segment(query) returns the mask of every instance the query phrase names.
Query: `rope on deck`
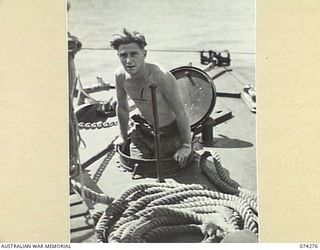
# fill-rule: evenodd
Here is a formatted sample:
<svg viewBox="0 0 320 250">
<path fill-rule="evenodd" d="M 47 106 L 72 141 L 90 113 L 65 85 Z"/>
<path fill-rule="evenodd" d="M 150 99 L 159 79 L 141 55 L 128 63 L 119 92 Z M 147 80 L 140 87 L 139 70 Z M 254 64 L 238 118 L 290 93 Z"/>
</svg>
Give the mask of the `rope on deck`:
<svg viewBox="0 0 320 250">
<path fill-rule="evenodd" d="M 102 193 L 98 193 L 78 182 L 72 179 L 71 178 L 71 182 L 72 186 L 76 192 L 78 192 L 84 198 L 92 201 L 92 202 L 104 204 L 108 205 L 111 204 L 114 199 Z"/>
<path fill-rule="evenodd" d="M 216 152 L 212 155 L 210 151 L 205 151 L 200 158 L 200 166 L 201 170 L 219 190 L 225 193 L 233 194 L 238 196 L 244 200 L 248 203 L 256 214 L 258 210 L 257 199 L 257 195 L 249 190 L 246 189 L 229 177 L 226 171 L 222 166 L 221 161 L 219 156 Z M 207 164 L 207 158 L 211 156 L 213 157 L 213 165 Z"/>
<path fill-rule="evenodd" d="M 220 242 L 225 236 L 237 231 L 246 229 L 257 235 L 258 233 L 258 219 L 256 201 L 251 192 L 240 187 L 240 185 L 230 179 L 224 172 L 217 154 L 213 157 L 220 163 L 219 170 L 206 171 L 206 160 L 211 154 L 206 152 L 200 159 L 200 165 L 203 171 L 210 172 L 212 177 L 215 172 L 213 179 L 219 190 L 223 189 L 224 192 L 220 192 L 209 189 L 203 185 L 193 184 L 171 184 L 163 183 L 141 184 L 133 186 L 124 192 L 104 211 L 96 225 L 96 232 L 98 243 L 111 242 L 158 242 L 167 238 L 182 234 L 186 234 L 191 233 L 202 236 L 202 242 Z"/>
</svg>

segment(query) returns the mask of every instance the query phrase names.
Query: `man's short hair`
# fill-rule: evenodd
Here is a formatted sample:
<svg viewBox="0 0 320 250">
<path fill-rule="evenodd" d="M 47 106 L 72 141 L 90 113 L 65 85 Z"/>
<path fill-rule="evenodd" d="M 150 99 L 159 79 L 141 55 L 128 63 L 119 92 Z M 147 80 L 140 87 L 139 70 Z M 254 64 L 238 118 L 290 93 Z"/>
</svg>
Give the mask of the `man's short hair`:
<svg viewBox="0 0 320 250">
<path fill-rule="evenodd" d="M 118 50 L 118 47 L 123 44 L 136 43 L 142 50 L 147 44 L 144 35 L 139 32 L 136 31 L 130 32 L 126 29 L 124 28 L 121 34 L 114 34 L 111 39 L 110 44 L 113 49 Z"/>
</svg>

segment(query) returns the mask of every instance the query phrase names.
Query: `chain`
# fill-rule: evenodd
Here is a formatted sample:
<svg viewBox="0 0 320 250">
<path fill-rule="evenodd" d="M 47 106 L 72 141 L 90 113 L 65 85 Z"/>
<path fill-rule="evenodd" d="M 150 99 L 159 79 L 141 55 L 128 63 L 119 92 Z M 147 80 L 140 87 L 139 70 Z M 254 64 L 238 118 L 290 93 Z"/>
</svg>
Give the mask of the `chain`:
<svg viewBox="0 0 320 250">
<path fill-rule="evenodd" d="M 79 122 L 78 125 L 79 129 L 95 129 L 108 128 L 119 125 L 118 124 L 118 121 L 106 122 L 99 121 L 97 122 Z"/>
</svg>

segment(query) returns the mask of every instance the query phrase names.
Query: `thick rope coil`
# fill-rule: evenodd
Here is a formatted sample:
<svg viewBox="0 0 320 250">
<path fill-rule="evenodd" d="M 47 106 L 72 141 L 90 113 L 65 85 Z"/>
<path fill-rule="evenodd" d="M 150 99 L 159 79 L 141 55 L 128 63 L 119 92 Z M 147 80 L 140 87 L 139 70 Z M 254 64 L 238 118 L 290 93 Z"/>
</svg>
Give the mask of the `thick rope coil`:
<svg viewBox="0 0 320 250">
<path fill-rule="evenodd" d="M 127 240 L 140 224 L 141 224 L 148 221 L 148 218 L 144 217 L 140 217 L 142 218 L 137 218 L 134 220 L 129 222 L 122 225 L 116 230 L 111 233 L 110 232 L 109 239 L 108 237 L 109 242 L 121 242 L 121 241 L 126 239 Z"/>
<path fill-rule="evenodd" d="M 111 236 L 114 232 L 114 230 L 118 230 L 120 227 L 124 227 L 125 229 L 126 225 L 127 225 L 136 220 L 142 217 L 144 217 L 148 216 L 153 212 L 155 208 L 153 207 L 151 208 L 146 208 L 130 216 L 126 217 L 121 217 L 114 227 L 113 226 L 113 231 L 110 232 L 110 234 Z M 172 204 L 170 205 L 163 205 L 157 206 L 157 208 L 161 207 L 166 208 L 173 206 Z"/>
<path fill-rule="evenodd" d="M 163 206 L 161 207 L 165 207 L 179 209 L 197 209 L 206 208 L 210 209 L 214 212 L 225 213 L 230 213 L 230 208 L 225 207 L 217 205 L 214 205 L 212 202 L 208 201 L 201 201 L 189 202 L 185 203 L 184 201 L 186 200 L 183 200 L 182 203 L 176 204 L 161 205 Z"/>
<path fill-rule="evenodd" d="M 241 187 L 238 187 L 239 192 L 239 196 L 242 197 L 249 197 L 256 201 L 257 201 L 258 197 L 257 199 L 257 194 L 249 190 L 245 189 Z"/>
<path fill-rule="evenodd" d="M 152 201 L 156 199 L 176 192 L 180 192 L 187 189 L 187 190 L 198 189 L 203 189 L 203 185 L 198 185 L 192 184 L 194 185 L 177 185 L 175 189 L 171 190 L 164 189 L 165 191 L 163 192 L 147 195 L 139 199 L 134 203 L 129 206 L 123 213 L 122 216 L 123 218 L 128 217 L 137 213 L 142 210 Z M 117 221 L 113 228 L 113 230 L 115 230 L 122 225 L 122 223 L 129 221 L 127 220 L 121 220 Z M 155 190 L 157 189 L 152 189 Z M 132 219 L 131 217 L 130 220 Z"/>
<path fill-rule="evenodd" d="M 109 205 L 104 214 L 105 215 L 101 217 L 102 221 L 98 223 L 103 229 L 104 227 L 103 232 L 99 231 L 99 229 L 97 229 L 97 234 L 103 237 L 104 234 L 108 235 L 111 225 L 112 225 L 120 218 L 121 214 L 125 211 L 128 206 L 128 204 L 126 200 L 130 195 L 137 191 L 142 190 L 153 187 L 161 187 L 168 188 L 185 187 L 189 185 L 185 184 L 180 184 L 172 183 L 174 184 L 166 183 L 150 183 L 148 184 L 140 184 L 133 186 L 121 194 L 113 203 Z"/>
<path fill-rule="evenodd" d="M 252 210 L 257 214 L 258 212 L 258 205 L 256 200 L 250 199 L 252 198 L 245 196 L 247 197 L 242 198 L 247 201 Z"/>
<path fill-rule="evenodd" d="M 222 180 L 219 175 L 215 171 L 211 169 L 206 165 L 200 165 L 201 167 L 202 172 L 207 176 L 219 191 L 230 194 L 237 195 L 239 194 L 239 191 Z"/>
<path fill-rule="evenodd" d="M 227 224 L 229 224 L 236 230 L 240 229 L 235 218 L 234 218 L 232 214 L 228 214 L 219 212 L 217 212 L 215 208 L 207 207 L 194 207 L 196 208 L 186 209 L 186 210 L 191 212 L 195 212 L 195 213 L 204 215 L 208 216 L 217 215 L 221 216 Z"/>
<path fill-rule="evenodd" d="M 140 214 L 140 212 L 138 216 L 138 214 L 129 216 L 127 217 L 122 217 L 115 223 L 110 231 L 110 234 L 108 235 L 112 236 L 115 232 L 116 234 L 117 230 L 122 230 L 120 229 L 121 227 L 124 231 L 124 228 L 134 221 L 142 217 L 149 212 L 150 213 L 151 211 L 142 210 L 141 212 L 144 214 Z"/>
<path fill-rule="evenodd" d="M 152 218 L 146 222 L 140 224 L 133 233 L 131 237 L 131 242 L 137 242 L 135 243 L 141 242 L 145 242 L 142 238 L 143 235 L 147 232 L 157 227 L 165 225 L 182 225 L 187 223 L 189 224 L 193 222 L 191 217 L 185 218 L 180 217 L 164 216 L 158 216 Z"/>
<path fill-rule="evenodd" d="M 125 237 L 127 241 L 131 237 L 131 233 L 139 226 L 143 223 L 147 222 L 150 218 L 145 216 L 140 217 L 134 216 L 135 218 L 132 220 L 128 221 L 128 222 L 121 225 L 117 230 L 112 232 L 109 236 L 109 240 L 115 241 L 119 242 L 123 240 L 120 240 Z"/>
<path fill-rule="evenodd" d="M 130 206 L 123 214 L 123 217 L 119 220 L 113 228 L 115 230 L 116 230 L 124 224 L 134 220 L 138 217 L 142 216 L 146 216 L 148 213 L 152 212 L 152 209 L 147 209 L 149 208 L 143 209 L 138 209 L 135 205 L 135 210 L 130 210 Z M 172 191 L 161 193 L 158 195 L 151 195 L 137 201 L 139 207 L 141 203 L 145 205 L 145 200 L 149 201 L 153 199 L 158 197 L 162 197 L 166 195 L 169 195 L 173 193 L 178 193 L 186 189 L 192 189 L 188 191 L 192 191 L 195 188 L 199 188 L 203 189 L 203 186 L 199 185 L 188 185 L 188 188 L 184 185 L 177 188 Z M 160 206 L 163 207 L 165 206 Z"/>
<path fill-rule="evenodd" d="M 211 201 L 212 205 L 219 205 L 226 206 L 232 208 L 238 212 L 244 222 L 244 229 L 249 229 L 250 225 L 254 224 L 257 229 L 258 225 L 257 218 L 252 211 L 250 206 L 244 201 L 240 199 L 238 200 L 228 200 L 216 199 L 212 199 Z M 200 200 L 203 198 L 197 197 L 192 197 L 192 199 L 188 198 L 187 197 L 186 201 L 193 201 L 197 199 Z"/>
<path fill-rule="evenodd" d="M 185 187 L 189 186 L 187 184 L 167 183 L 149 183 L 145 184 L 138 184 L 130 188 L 123 193 L 122 193 L 120 197 L 115 200 L 114 203 L 121 203 L 125 201 L 127 197 L 128 197 L 135 192 L 139 191 L 143 191 L 149 188 L 158 187 L 163 187 L 164 189 L 169 188 Z"/>
<path fill-rule="evenodd" d="M 138 219 L 127 224 L 122 228 L 120 230 L 120 227 L 116 233 L 115 231 L 112 237 L 112 235 L 109 236 L 110 242 L 114 242 L 114 240 L 118 240 L 116 241 L 121 242 L 125 243 L 128 242 L 128 243 L 131 242 L 131 237 L 133 233 L 136 229 L 141 223 L 141 220 L 142 218 L 145 223 L 148 219 L 144 217 L 143 217 L 140 219 Z M 110 237 L 111 236 L 111 239 Z"/>
<path fill-rule="evenodd" d="M 178 203 L 177 200 L 178 199 L 182 200 L 189 196 L 204 195 L 204 196 L 213 198 L 212 203 L 218 205 L 226 205 L 230 206 L 238 211 L 241 215 L 244 220 L 245 224 L 245 228 L 249 228 L 250 223 L 256 223 L 256 220 L 250 220 L 249 222 L 249 216 L 250 218 L 253 214 L 253 213 L 250 207 L 247 202 L 235 196 L 223 194 L 217 192 L 206 190 L 190 190 L 194 192 L 186 191 L 175 194 L 169 195 L 162 198 L 156 200 L 150 203 L 149 206 L 150 207 L 157 205 L 164 205 L 170 203 Z M 234 205 L 229 203 L 228 204 L 224 203 L 223 202 L 223 198 L 228 199 L 231 201 L 235 201 Z"/>
<path fill-rule="evenodd" d="M 109 213 L 117 214 L 121 214 L 126 208 L 127 203 L 126 199 L 132 194 L 137 191 L 146 189 L 147 188 L 151 186 L 156 186 L 156 184 L 139 184 L 132 187 L 127 190 L 118 198 L 111 204 L 113 206 L 109 206 L 107 209 Z"/>
<path fill-rule="evenodd" d="M 163 225 L 164 223 L 172 225 L 195 221 L 199 222 L 200 220 L 204 221 L 204 225 L 209 224 L 214 224 L 214 221 L 216 221 L 215 224 L 222 225 L 224 225 L 223 228 L 228 228 L 228 231 L 231 232 L 235 230 L 237 230 L 237 228 L 232 225 L 227 225 L 225 219 L 222 215 L 218 214 L 213 215 L 209 216 L 199 216 L 189 212 L 185 211 L 178 211 L 178 213 L 174 210 L 170 213 L 174 213 L 175 217 L 170 214 L 171 216 L 167 217 L 155 217 L 154 219 L 155 214 L 152 214 L 153 221 L 154 221 L 152 225 L 154 226 Z M 142 234 L 145 232 L 140 232 L 138 239 L 132 239 L 130 238 L 130 234 L 137 226 L 137 221 L 133 222 L 135 223 L 131 223 L 135 226 L 132 228 L 131 226 L 131 232 L 129 229 L 129 235 L 125 235 L 127 233 L 122 233 L 126 236 L 121 238 L 121 235 L 116 235 L 118 236 L 111 239 L 109 236 L 109 241 L 116 242 L 144 242 L 140 240 Z M 143 222 L 147 223 L 144 218 Z M 213 220 L 214 216 L 217 219 Z M 161 212 L 164 212 L 169 210 L 165 210 Z M 128 231 L 128 228 L 124 229 Z M 142 229 L 146 231 L 146 228 Z M 148 231 L 151 228 L 147 228 Z M 138 233 L 139 232 L 134 233 L 137 235 Z M 155 219 L 155 218 L 159 218 L 160 219 Z M 216 216 L 220 216 L 219 220 L 219 217 Z M 217 221 L 218 218 L 218 223 Z M 141 225 L 144 226 L 146 225 Z M 219 228 L 221 227 L 216 227 Z"/>
<path fill-rule="evenodd" d="M 205 151 L 200 158 L 200 165 L 201 169 L 208 177 L 219 190 L 225 193 L 233 194 L 237 195 L 247 201 L 255 213 L 258 213 L 257 196 L 256 194 L 242 187 L 228 176 L 228 175 L 221 165 L 221 161 L 219 155 L 215 152 L 213 156 L 211 154 L 209 151 Z M 207 165 L 207 159 L 210 155 L 213 157 L 214 165 L 214 169 Z"/>
<path fill-rule="evenodd" d="M 154 187 L 147 188 L 144 190 L 139 190 L 130 195 L 127 199 L 127 200 L 129 203 L 137 200 L 140 198 L 145 197 L 143 196 L 154 194 L 172 189 L 173 188 L 167 187 L 159 187 L 158 186 Z"/>
<path fill-rule="evenodd" d="M 144 217 L 142 217 L 124 225 L 115 232 L 113 237 L 117 238 L 120 242 L 129 242 L 131 241 L 131 237 L 133 233 L 136 229 L 138 227 L 143 223 L 147 222 L 148 220 L 148 218 Z"/>
<path fill-rule="evenodd" d="M 237 228 L 240 228 L 237 224 L 237 219 L 234 217 L 233 212 L 234 210 L 230 208 L 223 206 L 212 205 L 212 202 L 204 202 L 199 201 L 195 202 L 192 202 L 176 204 L 171 204 L 159 206 L 161 207 L 165 207 L 175 209 L 182 209 L 187 210 L 191 212 L 195 212 L 199 214 L 210 213 L 220 213 L 225 219 L 225 220 L 233 225 Z"/>
<path fill-rule="evenodd" d="M 187 186 L 184 184 L 171 184 L 161 183 L 163 184 L 158 185 L 160 184 L 153 185 L 142 190 L 139 190 L 131 194 L 127 199 L 131 204 L 136 198 L 138 201 L 140 196 L 143 195 L 152 194 L 156 194 L 157 192 L 166 191 L 174 188 Z M 113 231 L 115 230 L 123 224 L 132 221 L 136 219 L 136 216 L 125 216 L 123 215 L 116 223 L 113 227 Z M 136 212 L 138 213 L 133 212 L 133 215 L 142 216 L 146 214 L 146 210 L 140 210 Z M 114 233 L 111 230 L 110 234 Z"/>
<path fill-rule="evenodd" d="M 234 229 L 240 229 L 238 222 L 241 218 L 237 212 L 236 214 L 238 215 L 236 218 L 235 214 L 235 210 L 226 206 L 212 205 L 212 202 L 208 199 L 210 201 L 202 201 L 183 203 L 178 205 L 174 205 L 170 207 L 173 208 L 182 208 L 189 209 L 194 212 L 199 213 L 211 213 L 216 212 L 214 213 L 219 213 L 225 218 L 226 222 L 230 223 L 231 224 L 236 228 Z M 180 205 L 189 205 L 183 207 Z"/>
<path fill-rule="evenodd" d="M 98 211 L 94 212 L 91 216 L 94 221 L 94 225 L 96 226 L 98 222 L 102 215 L 103 215 L 104 211 Z"/>
<path fill-rule="evenodd" d="M 128 203 L 129 204 L 136 201 L 136 200 L 145 196 L 146 194 L 147 196 L 147 194 L 146 190 L 138 190 L 134 192 L 127 197 L 126 200 Z"/>
<path fill-rule="evenodd" d="M 178 203 L 184 199 L 194 196 L 202 196 L 214 199 L 228 200 L 232 200 L 236 201 L 241 200 L 239 201 L 246 203 L 245 201 L 234 195 L 226 194 L 214 191 L 208 190 L 185 190 L 187 191 L 176 192 L 160 198 L 153 201 L 149 204 L 150 208 L 152 206 L 163 205 L 171 203 Z"/>
<path fill-rule="evenodd" d="M 206 189 L 203 185 L 171 184 L 154 183 L 137 185 L 127 190 L 108 207 L 98 222 L 96 228 L 99 242 L 145 242 L 149 240 L 143 236 L 151 231 L 164 226 L 178 226 L 190 224 L 197 224 L 208 231 L 201 231 L 205 237 L 204 242 L 217 242 L 226 235 L 237 230 L 247 229 L 257 234 L 258 232 L 258 219 L 252 208 L 254 202 L 247 197 L 243 198 L 235 195 L 221 193 Z"/>
<path fill-rule="evenodd" d="M 71 183 L 75 191 L 79 193 L 80 194 L 82 193 L 83 198 L 90 200 L 93 202 L 98 203 L 104 204 L 108 205 L 111 204 L 114 199 L 104 194 L 100 194 L 85 186 L 82 187 L 81 183 L 79 183 L 73 180 L 71 180 Z M 82 188 L 83 190 L 80 189 Z"/>
<path fill-rule="evenodd" d="M 219 155 L 218 156 L 217 152 L 214 152 L 213 157 L 214 163 L 218 174 L 220 178 L 234 188 L 238 190 L 240 198 L 241 197 L 249 197 L 252 199 L 257 200 L 257 194 L 244 188 L 228 176 L 225 170 L 223 169 Z"/>
<path fill-rule="evenodd" d="M 193 184 L 191 185 L 185 186 L 185 185 L 166 191 L 166 190 L 162 192 L 149 195 L 147 195 L 137 200 L 135 204 L 130 205 L 128 209 L 123 213 L 123 216 L 129 216 L 136 213 L 137 212 L 143 208 L 144 208 L 151 202 L 155 200 L 159 199 L 163 197 L 167 197 L 171 194 L 177 193 L 181 193 L 184 191 L 189 190 L 198 190 L 203 189 L 203 186 L 201 185 Z"/>
<path fill-rule="evenodd" d="M 97 241 L 97 243 L 105 243 L 107 242 L 107 238 L 105 232 L 107 225 L 109 221 L 109 219 L 105 211 L 100 218 L 97 223 L 95 229 Z"/>
<path fill-rule="evenodd" d="M 240 185 L 228 176 L 226 171 L 223 169 L 219 155 L 218 156 L 217 152 L 214 152 L 213 156 L 214 164 L 216 168 L 217 172 L 221 179 L 227 183 L 234 188 L 237 189 Z"/>
<path fill-rule="evenodd" d="M 152 214 L 151 216 L 164 216 L 185 219 L 196 224 L 202 224 L 207 231 L 219 229 L 221 232 L 230 233 L 235 231 L 235 228 L 234 228 L 224 220 L 223 216 L 221 216 L 221 214 L 214 213 L 216 214 L 210 214 L 209 216 L 205 215 L 200 215 L 196 213 L 183 210 L 163 208 L 156 208 Z"/>
<path fill-rule="evenodd" d="M 202 220 L 202 217 L 199 215 L 193 212 L 189 212 L 184 210 L 168 208 L 164 207 L 157 207 L 159 208 L 155 208 L 152 213 L 148 216 L 149 218 L 158 217 L 165 216 L 163 217 L 168 217 L 181 218 L 192 221 L 193 222 L 197 224 L 200 224 Z"/>
<path fill-rule="evenodd" d="M 238 186 L 240 186 L 238 184 L 227 176 L 220 163 L 220 161 L 217 161 L 214 157 L 214 165 L 212 166 L 208 166 L 207 162 L 207 158 L 213 155 L 210 153 L 212 152 L 206 151 L 200 156 L 200 166 L 201 170 L 210 180 L 218 189 L 220 191 L 224 193 L 227 193 L 237 195 L 239 194 Z M 220 157 L 216 154 L 215 153 L 216 157 Z"/>
<path fill-rule="evenodd" d="M 209 198 L 196 196 L 197 197 L 191 197 L 184 200 L 183 199 L 183 203 L 169 206 L 172 208 L 183 208 L 187 209 L 189 208 L 193 208 L 197 209 L 198 207 L 202 208 L 203 206 L 205 209 L 209 208 L 218 212 L 224 215 L 232 225 L 237 225 L 236 227 L 240 229 L 243 228 L 243 224 L 244 224 L 243 220 L 240 215 L 235 209 L 235 206 L 231 207 L 224 205 L 225 206 L 220 205 L 216 205 L 221 201 L 218 202 Z"/>
<path fill-rule="evenodd" d="M 201 226 L 193 224 L 188 224 L 190 225 L 167 226 L 161 226 L 154 229 L 150 231 L 145 233 L 142 237 L 144 241 L 149 242 L 157 242 L 160 240 L 158 239 L 163 239 L 176 236 L 177 235 L 186 234 L 190 233 L 191 234 L 196 234 L 200 236 L 201 235 L 202 236 Z"/>
<path fill-rule="evenodd" d="M 131 230 L 129 234 L 125 235 L 123 235 L 122 242 L 135 242 L 134 238 L 138 236 L 140 239 L 147 232 L 157 227 L 165 225 L 168 226 L 181 225 L 188 224 L 191 222 L 190 221 L 183 218 L 162 217 L 154 217 L 152 218 L 147 218 L 147 220 L 146 221 L 138 220 L 138 222 L 135 226 L 135 230 Z"/>
<path fill-rule="evenodd" d="M 107 242 L 107 237 L 105 237 L 105 235 L 109 235 L 109 231 L 111 226 L 118 220 L 125 209 L 126 209 L 127 205 L 125 199 L 133 193 L 139 190 L 144 190 L 144 189 L 149 187 L 151 185 L 149 184 L 140 184 L 132 187 L 127 190 L 119 197 L 112 203 L 111 203 L 105 211 L 103 215 L 98 222 L 96 227 L 97 241 L 98 242 Z"/>
</svg>

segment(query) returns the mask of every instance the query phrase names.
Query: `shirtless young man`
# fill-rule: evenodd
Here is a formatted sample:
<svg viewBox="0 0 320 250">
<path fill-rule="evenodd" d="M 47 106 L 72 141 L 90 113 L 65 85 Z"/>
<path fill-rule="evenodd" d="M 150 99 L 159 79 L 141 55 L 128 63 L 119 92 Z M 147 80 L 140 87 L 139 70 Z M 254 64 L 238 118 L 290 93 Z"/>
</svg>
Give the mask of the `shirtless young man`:
<svg viewBox="0 0 320 250">
<path fill-rule="evenodd" d="M 161 152 L 162 157 L 172 157 L 179 162 L 180 166 L 184 167 L 191 152 L 191 138 L 190 123 L 179 96 L 176 81 L 172 74 L 162 69 L 157 65 L 145 62 L 147 51 L 144 49 L 147 44 L 145 38 L 141 33 L 135 31 L 131 33 L 124 28 L 123 33 L 114 35 L 110 43 L 111 47 L 118 51 L 118 56 L 122 65 L 116 72 L 115 76 L 117 96 L 117 113 L 120 130 L 120 136 L 117 144 L 121 147 L 127 144 L 128 136 L 129 108 L 128 101 L 128 96 L 134 101 L 140 113 L 139 116 L 133 117 L 136 125 L 131 137 L 130 154 L 132 158 L 155 158 L 153 130 L 153 113 L 150 84 L 156 84 L 156 90 L 160 136 Z"/>
</svg>

